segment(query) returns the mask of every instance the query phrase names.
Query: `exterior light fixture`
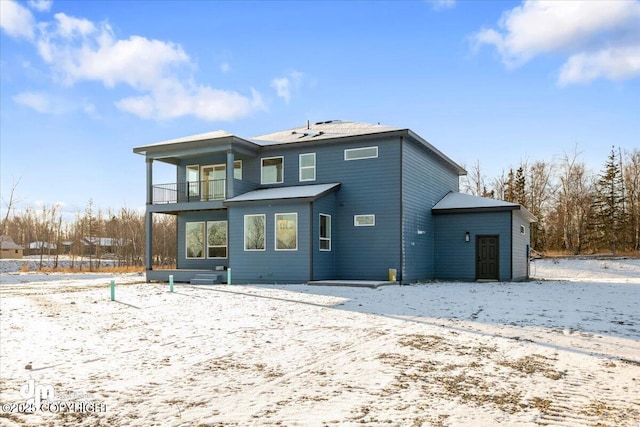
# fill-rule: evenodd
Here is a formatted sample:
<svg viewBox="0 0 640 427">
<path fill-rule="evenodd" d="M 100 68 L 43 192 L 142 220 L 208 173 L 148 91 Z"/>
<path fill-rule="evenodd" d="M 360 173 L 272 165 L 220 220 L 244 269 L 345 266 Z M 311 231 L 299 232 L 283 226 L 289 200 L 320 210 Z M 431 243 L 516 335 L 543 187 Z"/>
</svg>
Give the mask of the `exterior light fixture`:
<svg viewBox="0 0 640 427">
<path fill-rule="evenodd" d="M 468 242 L 470 241 L 470 233 L 467 231 L 465 234 L 465 241 Z"/>
</svg>

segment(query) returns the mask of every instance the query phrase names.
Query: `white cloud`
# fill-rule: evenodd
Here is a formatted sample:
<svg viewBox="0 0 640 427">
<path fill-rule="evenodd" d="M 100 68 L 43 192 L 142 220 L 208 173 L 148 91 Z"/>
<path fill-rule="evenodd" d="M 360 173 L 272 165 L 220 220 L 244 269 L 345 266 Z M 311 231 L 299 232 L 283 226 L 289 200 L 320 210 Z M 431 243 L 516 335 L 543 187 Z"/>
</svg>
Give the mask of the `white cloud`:
<svg viewBox="0 0 640 427">
<path fill-rule="evenodd" d="M 25 38 L 31 40 L 34 38 L 34 30 L 35 24 L 33 16 L 31 12 L 20 4 L 12 0 L 2 0 L 0 3 L 0 27 L 8 36 L 19 38 Z"/>
<path fill-rule="evenodd" d="M 619 56 L 631 52 L 635 52 L 640 44 L 640 1 L 549 1 L 527 0 L 523 4 L 504 13 L 498 24 L 499 29 L 483 29 L 472 36 L 476 48 L 484 44 L 494 46 L 500 55 L 503 63 L 509 68 L 520 66 L 538 55 L 557 53 L 569 56 L 569 60 L 564 65 L 559 78 L 559 84 L 586 82 L 600 77 L 612 79 L 631 78 L 639 74 L 638 70 Z"/>
<path fill-rule="evenodd" d="M 41 12 L 45 12 L 50 10 L 52 5 L 52 0 L 29 0 L 28 2 L 29 6 L 33 9 Z"/>
<path fill-rule="evenodd" d="M 64 114 L 74 110 L 74 106 L 64 99 L 41 92 L 23 92 L 14 96 L 13 99 L 16 103 L 30 108 L 42 114 Z"/>
<path fill-rule="evenodd" d="M 284 76 L 275 78 L 271 81 L 271 85 L 276 91 L 277 96 L 283 98 L 286 104 L 290 104 L 291 96 L 292 91 L 297 90 L 301 85 L 303 80 L 304 74 L 300 72 L 294 70 L 289 72 Z"/>
<path fill-rule="evenodd" d="M 146 119 L 170 119 L 190 115 L 206 120 L 233 120 L 247 115 L 256 110 L 265 109 L 260 93 L 251 88 L 248 96 L 235 91 L 212 88 L 207 85 L 199 85 L 193 82 L 193 71 L 195 67 L 187 53 L 177 44 L 134 35 L 126 39 L 118 39 L 108 23 L 97 24 L 88 20 L 69 16 L 63 13 L 56 13 L 54 22 L 38 23 L 38 35 L 34 41 L 40 56 L 51 68 L 57 80 L 65 85 L 70 86 L 80 81 L 93 81 L 102 83 L 107 89 L 120 85 L 126 85 L 138 93 L 115 102 L 116 108 Z M 43 112 L 48 110 L 41 104 L 27 98 L 18 98 L 25 106 L 28 101 L 31 107 Z M 92 113 L 95 109 L 91 107 L 88 112 Z"/>
<path fill-rule="evenodd" d="M 562 86 L 572 83 L 588 83 L 598 78 L 604 78 L 612 80 L 620 80 L 629 79 L 634 77 L 640 75 L 640 46 L 633 46 L 620 48 L 603 49 L 594 53 L 581 53 L 571 56 L 567 62 L 562 66 L 559 77 L 558 83 Z"/>
<path fill-rule="evenodd" d="M 437 11 L 447 9 L 453 8 L 456 4 L 456 0 L 428 0 L 429 3 L 431 3 L 432 8 Z"/>
<path fill-rule="evenodd" d="M 49 97 L 41 93 L 29 92 L 24 92 L 14 96 L 13 99 L 16 103 L 26 106 L 33 109 L 38 112 L 43 113 L 48 113 L 52 112 L 51 103 Z"/>
</svg>

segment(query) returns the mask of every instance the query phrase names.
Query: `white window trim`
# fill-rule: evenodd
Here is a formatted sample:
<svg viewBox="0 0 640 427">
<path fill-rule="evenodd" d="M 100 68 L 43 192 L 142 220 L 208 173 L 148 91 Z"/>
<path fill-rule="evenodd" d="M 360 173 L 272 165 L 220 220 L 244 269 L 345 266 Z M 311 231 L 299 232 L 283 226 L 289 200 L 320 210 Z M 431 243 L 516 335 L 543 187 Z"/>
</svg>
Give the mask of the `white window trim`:
<svg viewBox="0 0 640 427">
<path fill-rule="evenodd" d="M 284 252 L 289 252 L 298 251 L 298 229 L 299 231 L 298 222 L 298 216 L 297 212 L 290 212 L 286 213 L 274 213 L 274 250 L 279 252 L 283 251 Z M 295 215 L 296 233 L 296 245 L 295 249 L 278 249 L 277 246 L 278 238 L 277 240 L 278 233 L 277 224 L 278 226 L 278 221 L 277 217 L 280 215 Z"/>
<path fill-rule="evenodd" d="M 299 180 L 300 182 L 311 181 L 315 181 L 316 179 L 316 153 L 303 153 L 299 155 Z M 302 157 L 305 156 L 313 156 L 313 166 L 302 166 Z M 303 170 L 311 170 L 309 169 L 313 170 L 313 178 L 309 178 L 305 179 L 302 178 L 302 174 Z"/>
<path fill-rule="evenodd" d="M 185 259 L 207 259 L 207 245 L 206 241 L 207 237 L 206 221 L 189 221 L 185 223 L 185 245 L 184 250 L 185 248 L 184 256 L 185 254 Z M 204 229 L 203 238 L 204 239 L 203 244 L 203 256 L 197 257 L 192 257 L 188 256 L 188 241 L 189 235 L 187 230 L 189 224 L 199 224 Z"/>
<path fill-rule="evenodd" d="M 331 215 L 325 214 L 320 213 L 319 216 L 320 220 L 319 225 L 319 251 L 326 252 L 330 252 L 332 249 L 332 224 L 331 226 L 332 220 Z M 328 217 L 329 221 L 329 237 L 322 237 L 320 234 L 322 217 Z M 320 243 L 323 241 L 328 241 L 329 243 L 329 248 L 327 249 L 323 249 Z"/>
<path fill-rule="evenodd" d="M 208 221 L 205 227 L 206 251 L 206 255 L 208 259 L 228 259 L 228 220 L 215 220 L 213 221 Z M 209 245 L 208 240 L 208 224 L 215 222 L 224 222 L 226 229 L 226 243 L 224 246 L 218 245 Z M 226 248 L 226 252 L 227 256 L 223 257 L 209 257 L 209 248 L 219 248 L 221 247 Z"/>
<path fill-rule="evenodd" d="M 243 167 L 242 160 L 235 160 L 234 163 L 234 175 L 233 173 L 234 179 L 241 180 L 243 179 Z M 237 169 L 239 172 L 240 177 L 238 178 L 237 179 L 235 175 Z M 239 168 L 236 168 L 236 164 L 239 164 Z"/>
<path fill-rule="evenodd" d="M 378 146 L 371 146 L 367 147 L 363 147 L 351 149 L 345 149 L 344 152 L 344 160 L 347 161 L 361 160 L 366 159 L 377 158 L 378 156 Z M 368 150 L 371 149 L 375 149 L 375 155 L 371 156 L 367 156 L 352 158 L 348 158 L 347 153 L 351 153 L 364 150 Z"/>
<path fill-rule="evenodd" d="M 361 214 L 357 215 L 354 215 L 354 226 L 357 227 L 370 227 L 375 226 L 376 221 L 375 214 Z M 357 219 L 362 217 L 372 217 L 374 223 L 370 224 L 359 224 Z"/>
<path fill-rule="evenodd" d="M 284 182 L 285 169 L 283 168 L 285 167 L 284 162 L 284 156 L 273 156 L 275 157 L 271 157 L 261 158 L 261 184 L 280 184 Z M 281 159 L 282 161 L 282 181 L 266 182 L 264 180 L 264 161 L 267 160 L 271 160 L 274 159 Z"/>
<path fill-rule="evenodd" d="M 258 252 L 262 251 L 262 252 L 266 251 L 266 214 L 244 214 L 243 231 L 243 243 L 244 251 L 253 252 Z M 264 220 L 263 224 L 264 240 L 264 245 L 262 249 L 247 249 L 246 229 L 247 217 L 254 217 L 256 216 L 261 216 Z"/>
</svg>

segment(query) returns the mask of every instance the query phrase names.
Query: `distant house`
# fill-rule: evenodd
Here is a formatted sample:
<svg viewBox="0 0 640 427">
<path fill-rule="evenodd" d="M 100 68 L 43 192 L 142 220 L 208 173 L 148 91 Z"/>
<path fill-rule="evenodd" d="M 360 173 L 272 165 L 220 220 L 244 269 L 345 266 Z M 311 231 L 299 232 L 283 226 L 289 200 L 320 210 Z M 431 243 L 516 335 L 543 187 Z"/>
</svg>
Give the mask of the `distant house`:
<svg viewBox="0 0 640 427">
<path fill-rule="evenodd" d="M 28 249 L 28 255 L 38 255 L 41 253 L 47 254 L 50 253 L 56 253 L 57 249 L 57 245 L 54 243 L 40 241 L 29 242 Z"/>
<path fill-rule="evenodd" d="M 81 241 L 84 248 L 84 254 L 91 254 L 95 255 L 97 254 L 116 253 L 118 249 L 126 245 L 128 243 L 121 239 L 110 238 L 102 237 L 83 237 Z"/>
<path fill-rule="evenodd" d="M 22 246 L 16 244 L 10 236 L 6 235 L 0 235 L 0 259 L 23 259 L 23 250 Z"/>
<path fill-rule="evenodd" d="M 147 168 L 146 246 L 147 280 L 167 280 L 171 273 L 176 280 L 188 281 L 207 273 L 226 282 L 228 268 L 232 271 L 232 283 L 297 283 L 320 280 L 387 280 L 392 269 L 401 283 L 438 279 L 455 280 L 519 280 L 528 278 L 529 228 L 535 218 L 519 205 L 459 194 L 459 177 L 466 174 L 465 170 L 423 138 L 409 129 L 341 121 L 327 121 L 246 139 L 222 130 L 133 148 L 134 152 L 145 156 Z M 177 216 L 177 270 L 152 270 L 152 226 L 154 214 L 168 214 Z M 164 184 L 153 184 L 153 164 L 157 161 L 176 166 L 176 182 Z"/>
</svg>

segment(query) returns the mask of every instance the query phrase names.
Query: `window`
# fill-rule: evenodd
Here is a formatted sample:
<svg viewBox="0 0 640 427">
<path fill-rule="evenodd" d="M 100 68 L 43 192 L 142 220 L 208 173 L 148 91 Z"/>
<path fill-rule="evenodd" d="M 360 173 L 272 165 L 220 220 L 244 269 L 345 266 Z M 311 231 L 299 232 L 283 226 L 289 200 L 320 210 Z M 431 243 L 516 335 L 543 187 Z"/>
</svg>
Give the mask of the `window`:
<svg viewBox="0 0 640 427">
<path fill-rule="evenodd" d="M 207 254 L 208 258 L 227 258 L 227 221 L 207 221 L 207 246 L 208 250 Z"/>
<path fill-rule="evenodd" d="M 265 250 L 265 214 L 258 214 L 256 215 L 244 215 L 244 247 L 245 251 L 261 251 Z"/>
<path fill-rule="evenodd" d="M 368 215 L 354 215 L 354 226 L 358 227 L 363 226 L 375 226 L 375 215 L 371 214 L 366 214 Z"/>
<path fill-rule="evenodd" d="M 331 216 L 324 214 L 320 214 L 319 219 L 320 219 L 319 242 L 319 247 L 320 251 L 331 251 Z"/>
<path fill-rule="evenodd" d="M 234 179 L 241 180 L 242 180 L 242 160 L 238 160 L 234 161 Z"/>
<path fill-rule="evenodd" d="M 524 235 L 526 231 L 526 229 L 524 225 L 520 225 L 520 233 Z"/>
<path fill-rule="evenodd" d="M 315 181 L 316 177 L 316 153 L 308 153 L 306 154 L 299 154 L 299 181 Z"/>
<path fill-rule="evenodd" d="M 186 180 L 188 188 L 188 192 L 189 196 L 199 196 L 199 172 L 200 168 L 199 165 L 186 165 Z"/>
<path fill-rule="evenodd" d="M 187 222 L 185 231 L 186 239 L 186 258 L 204 258 L 205 256 L 204 240 L 205 232 L 205 222 Z"/>
<path fill-rule="evenodd" d="M 297 250 L 297 213 L 284 213 L 282 214 L 275 214 L 275 250 Z"/>
<path fill-rule="evenodd" d="M 372 147 L 367 147 L 352 149 L 344 149 L 344 160 L 348 161 L 349 160 L 357 160 L 373 158 L 378 158 L 378 149 L 377 145 Z"/>
<path fill-rule="evenodd" d="M 271 158 L 263 158 L 262 161 L 261 180 L 261 184 L 269 184 L 282 183 L 283 181 L 284 160 L 283 157 L 275 157 Z"/>
</svg>

